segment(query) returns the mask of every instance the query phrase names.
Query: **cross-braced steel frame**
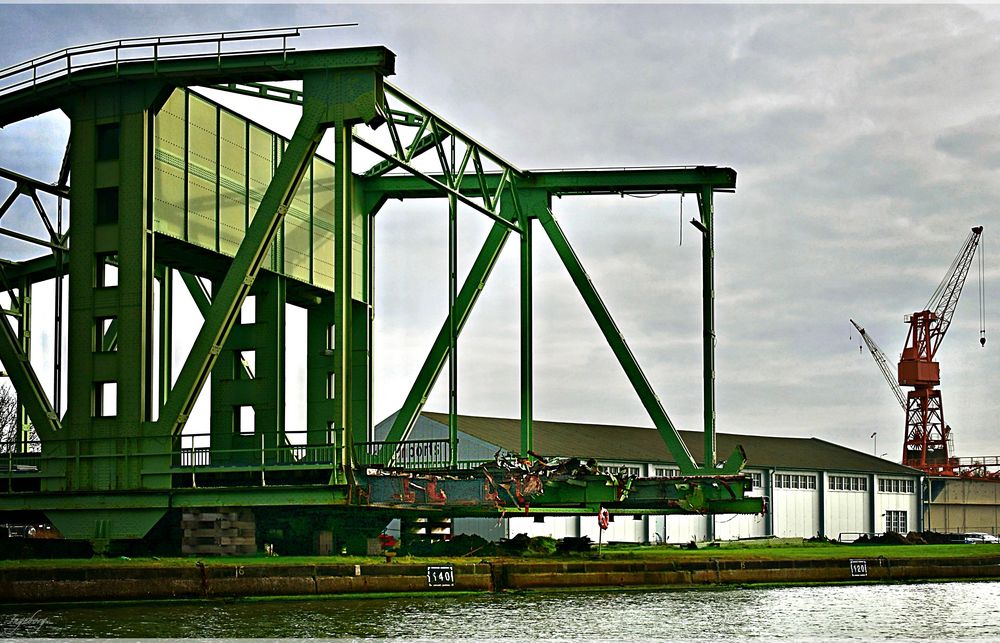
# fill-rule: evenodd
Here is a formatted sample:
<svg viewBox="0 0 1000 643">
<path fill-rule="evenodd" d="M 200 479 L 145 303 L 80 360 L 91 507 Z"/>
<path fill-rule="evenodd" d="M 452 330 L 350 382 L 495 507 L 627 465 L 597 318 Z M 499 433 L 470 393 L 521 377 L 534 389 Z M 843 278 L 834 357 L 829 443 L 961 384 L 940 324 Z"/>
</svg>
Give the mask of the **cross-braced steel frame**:
<svg viewBox="0 0 1000 643">
<path fill-rule="evenodd" d="M 717 463 L 714 406 L 713 194 L 735 189 L 735 171 L 714 167 L 533 171 L 520 169 L 385 80 L 393 71 L 394 55 L 383 47 L 298 51 L 286 47 L 296 29 L 123 41 L 63 52 L 0 71 L 0 126 L 58 107 L 71 119 L 66 167 L 55 187 L 5 170 L 0 176 L 15 183 L 14 191 L 0 208 L 0 218 L 18 196 L 32 198 L 50 236 L 42 240 L 0 227 L 0 233 L 48 248 L 51 254 L 30 261 L 6 263 L 1 274 L 13 308 L 0 317 L 0 356 L 41 449 L 32 449 L 26 434 L 10 449 L 2 510 L 43 510 L 67 536 L 95 539 L 141 537 L 169 508 L 207 506 L 364 505 L 365 466 L 392 465 L 432 388 L 449 361 L 449 431 L 446 467 L 457 467 L 457 350 L 459 336 L 508 239 L 517 237 L 520 257 L 521 453 L 532 451 L 532 222 L 538 220 L 686 480 L 661 497 L 663 511 L 761 511 L 761 499 L 745 497 L 741 450 Z M 704 444 L 700 464 L 682 440 L 554 216 L 551 199 L 565 195 L 695 193 L 702 246 L 704 350 Z M 449 312 L 385 440 L 372 442 L 372 220 L 388 199 L 446 198 L 449 210 Z M 68 277 L 68 378 L 64 410 L 58 385 L 50 401 L 29 358 L 31 284 L 55 278 L 58 289 Z M 307 420 L 301 436 L 286 430 L 284 354 L 287 304 L 307 309 Z M 294 104 L 302 109 L 294 134 L 287 140 L 189 89 L 200 86 Z M 463 282 L 457 278 L 457 226 L 459 203 L 491 220 L 493 225 Z M 211 380 L 211 429 L 200 441 L 185 430 L 197 399 Z M 72 229 L 53 224 L 36 197 L 40 189 L 70 203 Z M 204 319 L 177 320 L 172 299 L 177 276 Z M 177 372 L 173 370 L 174 333 L 180 325 L 198 330 Z M 586 498 L 555 492 L 549 498 L 574 497 L 558 509 L 588 511 L 608 500 L 593 490 Z M 276 38 L 283 44 L 275 49 L 227 51 L 230 41 L 255 42 Z M 172 46 L 207 44 L 211 54 L 175 56 L 164 53 Z M 364 172 L 352 173 L 356 148 L 380 159 Z M 324 134 L 334 139 L 332 160 L 315 153 Z M 252 295 L 253 320 L 240 317 Z M 300 90 L 272 84 L 300 80 Z M 146 57 L 122 54 L 146 47 Z"/>
</svg>

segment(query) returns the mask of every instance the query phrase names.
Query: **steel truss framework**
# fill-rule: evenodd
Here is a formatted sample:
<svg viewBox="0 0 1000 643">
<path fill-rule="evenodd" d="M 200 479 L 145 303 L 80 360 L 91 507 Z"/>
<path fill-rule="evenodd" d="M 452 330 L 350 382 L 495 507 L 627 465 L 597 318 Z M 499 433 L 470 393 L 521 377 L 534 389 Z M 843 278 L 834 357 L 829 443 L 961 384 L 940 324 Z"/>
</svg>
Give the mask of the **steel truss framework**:
<svg viewBox="0 0 1000 643">
<path fill-rule="evenodd" d="M 66 50 L 58 56 L 0 71 L 0 126 L 59 107 L 72 121 L 65 171 L 55 187 L 5 171 L 16 189 L 0 208 L 0 218 L 19 194 L 34 199 L 50 239 L 22 239 L 53 250 L 37 260 L 4 263 L 2 275 L 14 308 L 0 316 L 0 355 L 37 443 L 24 436 L 10 448 L 0 510 L 43 510 L 67 536 L 95 539 L 141 537 L 170 507 L 372 504 L 368 464 L 391 465 L 445 364 L 449 361 L 450 420 L 446 468 L 457 469 L 457 360 L 448 359 L 505 244 L 515 234 L 520 252 L 522 455 L 532 450 L 532 221 L 539 221 L 685 478 L 635 490 L 635 512 L 761 512 L 762 499 L 745 497 L 750 480 L 737 475 L 745 462 L 741 450 L 717 463 L 714 406 L 713 195 L 735 189 L 735 172 L 727 168 L 699 167 L 530 172 L 520 169 L 384 80 L 393 72 L 394 54 L 382 47 L 294 52 L 286 46 L 295 29 L 188 39 L 217 48 L 213 53 L 172 57 L 163 50 L 186 39 L 155 43 L 150 57 L 121 61 L 122 42 L 107 46 L 115 60 L 81 67 L 73 58 L 92 49 Z M 671 421 L 553 214 L 553 195 L 694 193 L 699 203 L 704 297 L 704 457 L 697 463 Z M 372 443 L 372 219 L 388 199 L 446 198 L 449 205 L 450 310 L 385 441 Z M 65 413 L 58 398 L 50 402 L 29 359 L 31 284 L 68 274 L 68 380 Z M 298 435 L 284 427 L 285 304 L 303 306 L 307 312 L 307 429 Z M 186 89 L 198 85 L 299 105 L 302 113 L 289 141 Z M 551 485 L 531 503 L 538 512 L 588 512 L 605 503 L 630 508 L 625 494 L 602 481 L 579 490 Z M 171 369 L 174 330 L 173 279 L 179 276 L 204 318 L 178 373 Z M 464 282 L 457 276 L 457 213 L 460 202 L 494 222 Z M 211 429 L 202 439 L 183 431 L 200 393 L 211 380 Z M 53 225 L 36 198 L 39 189 L 71 202 L 72 235 Z M 283 41 L 279 49 L 225 52 L 229 40 L 268 37 Z M 500 506 L 435 504 L 434 510 L 465 515 L 495 514 Z M 380 161 L 359 175 L 350 171 L 355 147 L 372 152 Z M 336 151 L 330 161 L 316 157 L 317 145 L 329 131 Z M 241 309 L 252 294 L 254 321 L 242 323 Z M 270 82 L 301 80 L 301 89 L 290 90 Z M 55 61 L 66 73 L 41 73 Z"/>
</svg>

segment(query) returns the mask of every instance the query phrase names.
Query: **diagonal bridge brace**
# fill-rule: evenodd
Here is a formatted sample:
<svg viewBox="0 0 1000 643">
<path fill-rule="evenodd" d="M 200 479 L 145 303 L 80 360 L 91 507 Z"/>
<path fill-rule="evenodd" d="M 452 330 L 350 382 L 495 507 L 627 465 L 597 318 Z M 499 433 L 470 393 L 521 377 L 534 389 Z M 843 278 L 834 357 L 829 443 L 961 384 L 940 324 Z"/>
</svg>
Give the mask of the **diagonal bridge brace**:
<svg viewBox="0 0 1000 643">
<path fill-rule="evenodd" d="M 40 439 L 55 438 L 61 428 L 61 424 L 27 356 L 19 344 L 16 333 L 10 323 L 7 315 L 0 313 L 0 359 L 17 392 L 19 400 L 24 407 Z"/>
<path fill-rule="evenodd" d="M 739 447 L 721 469 L 699 468 L 662 405 L 615 322 L 550 209 L 544 209 L 539 216 L 539 221 L 585 302 L 643 405 L 674 458 L 682 475 L 734 473 L 740 470 L 746 460 Z"/>
</svg>

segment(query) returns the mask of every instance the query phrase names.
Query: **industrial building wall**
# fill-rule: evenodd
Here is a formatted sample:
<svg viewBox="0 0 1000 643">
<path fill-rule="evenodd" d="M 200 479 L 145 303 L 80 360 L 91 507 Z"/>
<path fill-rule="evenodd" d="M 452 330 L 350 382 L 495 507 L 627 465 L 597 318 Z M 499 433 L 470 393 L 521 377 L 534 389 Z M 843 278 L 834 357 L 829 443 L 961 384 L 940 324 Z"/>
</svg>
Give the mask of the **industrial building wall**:
<svg viewBox="0 0 1000 643">
<path fill-rule="evenodd" d="M 835 489 L 829 489 L 829 483 L 824 491 L 824 504 L 825 508 L 824 531 L 825 536 L 832 539 L 842 539 L 853 540 L 848 534 L 862 534 L 881 530 L 872 528 L 870 507 L 872 500 L 872 491 L 868 489 L 864 491 Z M 867 483 L 870 476 L 863 476 Z"/>
<path fill-rule="evenodd" d="M 982 532 L 995 534 L 1000 533 L 1000 481 L 933 478 L 930 482 L 931 491 L 925 528 L 933 531 L 955 533 Z"/>
<path fill-rule="evenodd" d="M 629 515 L 616 514 L 612 512 L 611 521 L 607 530 L 601 536 L 596 516 L 581 516 L 580 526 L 581 536 L 586 536 L 596 543 L 600 537 L 603 542 L 624 542 L 639 543 L 646 542 L 646 522 L 641 519 L 635 519 Z"/>
<path fill-rule="evenodd" d="M 716 540 L 735 540 L 768 536 L 766 516 L 760 515 L 719 514 L 714 517 L 714 531 Z"/>
<path fill-rule="evenodd" d="M 875 500 L 874 513 L 875 523 L 871 531 L 878 533 L 891 530 L 903 533 L 910 531 L 917 531 L 921 529 L 920 502 L 919 498 L 920 486 L 919 480 L 915 477 L 906 478 L 887 476 L 875 476 Z M 905 526 L 898 523 L 901 514 L 905 514 Z"/>
<path fill-rule="evenodd" d="M 499 521 L 491 518 L 454 518 L 452 525 L 452 534 L 457 535 L 462 534 L 479 536 L 489 541 L 494 542 L 508 537 L 508 525 L 506 520 Z"/>
<path fill-rule="evenodd" d="M 507 519 L 509 537 L 513 537 L 521 533 L 531 537 L 545 536 L 557 539 L 579 536 L 579 532 L 576 517 L 556 516 L 541 517 L 537 519 L 533 517 L 520 516 Z M 585 522 L 589 517 L 582 517 Z"/>
<path fill-rule="evenodd" d="M 816 473 L 806 474 L 778 470 L 772 476 L 775 488 L 772 490 L 770 507 L 772 513 L 773 535 L 780 537 L 809 537 L 819 533 L 820 523 L 819 491 L 816 487 Z M 802 483 L 811 481 L 811 486 Z"/>
<path fill-rule="evenodd" d="M 665 542 L 669 544 L 687 543 L 693 541 L 703 541 L 707 539 L 707 517 L 699 515 L 674 515 L 670 516 L 651 516 L 649 520 L 649 531 L 647 540 L 654 543 Z"/>
</svg>

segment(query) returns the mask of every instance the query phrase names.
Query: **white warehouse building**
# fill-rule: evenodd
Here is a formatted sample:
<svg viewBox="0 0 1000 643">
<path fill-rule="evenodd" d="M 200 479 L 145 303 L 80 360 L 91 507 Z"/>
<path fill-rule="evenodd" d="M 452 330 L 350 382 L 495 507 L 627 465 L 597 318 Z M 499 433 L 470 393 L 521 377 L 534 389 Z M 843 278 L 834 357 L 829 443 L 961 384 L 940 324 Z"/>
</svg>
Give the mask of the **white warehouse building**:
<svg viewBox="0 0 1000 643">
<path fill-rule="evenodd" d="M 744 446 L 748 461 L 745 471 L 754 480 L 752 495 L 768 497 L 767 512 L 762 515 L 727 515 L 615 516 L 602 538 L 605 542 L 679 542 L 738 539 L 771 536 L 784 537 L 851 539 L 862 533 L 921 531 L 923 527 L 921 493 L 924 475 L 917 470 L 816 438 L 775 437 L 718 433 L 717 446 L 720 457 L 727 457 L 738 444 Z M 637 476 L 677 476 L 676 466 L 657 430 L 650 428 L 535 421 L 533 433 L 534 451 L 545 457 L 594 458 L 603 468 L 624 469 Z M 499 521 L 487 518 L 456 518 L 453 523 L 453 534 L 477 534 L 493 540 L 517 535 L 563 537 L 588 536 L 596 542 L 599 530 L 595 516 L 515 516 Z M 490 461 L 498 449 L 518 453 L 520 446 L 520 420 L 459 415 L 458 461 Z M 412 445 L 431 440 L 424 448 L 446 449 L 448 414 L 425 412 L 419 416 L 407 440 Z M 702 458 L 702 432 L 679 432 L 697 462 Z M 376 440 L 384 439 L 394 415 L 375 427 Z"/>
</svg>

